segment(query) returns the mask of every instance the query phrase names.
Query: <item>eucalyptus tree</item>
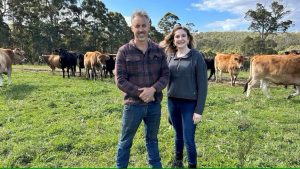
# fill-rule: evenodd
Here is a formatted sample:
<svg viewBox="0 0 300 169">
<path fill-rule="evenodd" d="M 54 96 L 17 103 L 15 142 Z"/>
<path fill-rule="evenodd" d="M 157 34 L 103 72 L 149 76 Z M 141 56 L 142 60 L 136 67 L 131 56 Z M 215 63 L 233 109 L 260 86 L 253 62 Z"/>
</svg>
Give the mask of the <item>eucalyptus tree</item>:
<svg viewBox="0 0 300 169">
<path fill-rule="evenodd" d="M 267 10 L 263 4 L 257 3 L 256 8 L 256 10 L 251 10 L 253 9 L 248 10 L 245 14 L 245 19 L 251 21 L 251 23 L 248 29 L 259 33 L 260 43 L 260 52 L 263 53 L 265 49 L 264 46 L 265 46 L 265 42 L 267 37 L 272 34 L 276 34 L 278 32 L 286 32 L 288 28 L 294 23 L 290 20 L 283 20 L 285 15 L 289 14 L 290 12 L 289 10 L 285 10 L 283 5 L 279 4 L 279 2 L 277 1 L 273 1 L 270 6 L 270 11 Z"/>
<path fill-rule="evenodd" d="M 179 17 L 172 13 L 168 12 L 162 17 L 158 24 L 159 29 L 161 29 L 161 31 L 165 34 L 163 35 L 167 35 L 170 31 L 171 33 L 171 31 L 176 24 L 178 24 Z"/>
<path fill-rule="evenodd" d="M 10 39 L 11 38 L 10 29 L 8 25 L 4 20 L 6 18 L 8 10 L 7 0 L 0 0 L 0 47 L 9 47 Z"/>
<path fill-rule="evenodd" d="M 116 53 L 119 47 L 130 40 L 132 38 L 130 28 L 127 23 L 124 17 L 120 13 L 116 12 L 108 12 L 107 17 L 108 15 L 108 23 L 106 31 L 108 36 L 107 43 L 107 52 L 112 53 Z"/>
<path fill-rule="evenodd" d="M 106 44 L 108 37 L 106 30 L 108 24 L 108 20 L 107 15 L 108 10 L 105 6 L 105 5 L 102 1 L 94 0 L 83 0 L 81 6 L 85 21 L 85 30 L 82 36 L 83 36 L 84 40 L 84 45 L 86 50 L 94 50 L 105 51 L 106 49 Z"/>
</svg>

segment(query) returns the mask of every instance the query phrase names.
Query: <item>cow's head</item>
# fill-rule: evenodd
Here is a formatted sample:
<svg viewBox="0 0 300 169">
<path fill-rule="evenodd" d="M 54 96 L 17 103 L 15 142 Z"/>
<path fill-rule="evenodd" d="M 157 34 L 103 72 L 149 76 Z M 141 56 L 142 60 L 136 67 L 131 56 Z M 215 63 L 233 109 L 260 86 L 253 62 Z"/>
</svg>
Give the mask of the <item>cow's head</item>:
<svg viewBox="0 0 300 169">
<path fill-rule="evenodd" d="M 96 54 L 97 59 L 97 63 L 101 65 L 102 67 L 106 66 L 107 55 L 101 53 L 97 51 Z"/>
<path fill-rule="evenodd" d="M 25 57 L 25 52 L 22 50 L 18 48 L 15 48 L 13 51 L 14 55 L 14 59 L 16 63 L 24 62 L 28 59 Z"/>
<path fill-rule="evenodd" d="M 244 57 L 241 55 L 237 54 L 233 54 L 232 56 L 231 54 L 231 62 L 235 64 L 236 64 L 237 68 L 241 69 L 243 66 L 244 61 Z"/>
</svg>

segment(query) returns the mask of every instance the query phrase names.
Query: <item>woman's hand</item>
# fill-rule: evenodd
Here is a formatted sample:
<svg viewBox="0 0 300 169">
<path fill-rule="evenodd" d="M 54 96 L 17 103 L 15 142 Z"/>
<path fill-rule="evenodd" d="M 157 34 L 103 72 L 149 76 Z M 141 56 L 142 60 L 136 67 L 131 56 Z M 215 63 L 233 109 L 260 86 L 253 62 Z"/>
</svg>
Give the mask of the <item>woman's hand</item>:
<svg viewBox="0 0 300 169">
<path fill-rule="evenodd" d="M 202 119 L 202 115 L 195 113 L 193 115 L 193 120 L 194 124 L 195 124 L 199 123 Z"/>
</svg>

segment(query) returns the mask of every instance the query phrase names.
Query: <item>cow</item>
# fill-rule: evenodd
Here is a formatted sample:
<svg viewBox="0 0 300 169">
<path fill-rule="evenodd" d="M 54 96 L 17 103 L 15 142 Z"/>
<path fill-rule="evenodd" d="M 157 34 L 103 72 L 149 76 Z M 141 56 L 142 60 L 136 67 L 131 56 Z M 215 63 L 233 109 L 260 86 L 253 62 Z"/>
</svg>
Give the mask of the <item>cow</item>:
<svg viewBox="0 0 300 169">
<path fill-rule="evenodd" d="M 293 50 L 289 51 L 285 51 L 284 54 L 286 55 L 295 54 L 299 55 L 300 54 L 300 50 Z"/>
<path fill-rule="evenodd" d="M 43 55 L 39 56 L 39 60 L 42 61 L 46 62 L 49 67 L 51 68 L 52 72 L 53 75 L 55 71 L 55 68 L 61 68 L 60 57 L 59 55 L 55 55 L 51 54 L 52 55 Z"/>
<path fill-rule="evenodd" d="M 96 79 L 97 74 L 96 71 L 99 71 L 100 77 L 102 81 L 103 75 L 102 76 L 103 68 L 106 64 L 106 60 L 108 60 L 108 56 L 98 51 L 93 51 L 95 52 L 87 52 L 84 56 L 84 64 L 86 71 L 86 77 L 92 79 L 93 77 L 95 81 Z"/>
<path fill-rule="evenodd" d="M 109 72 L 110 75 L 110 78 L 112 78 L 114 74 L 113 75 L 113 71 L 115 68 L 115 64 L 116 54 L 108 54 L 106 55 L 110 58 L 107 60 L 106 61 L 106 65 L 103 67 L 105 76 L 106 78 Z"/>
<path fill-rule="evenodd" d="M 71 69 L 71 73 L 74 77 L 76 72 L 77 59 L 75 55 L 73 54 L 75 53 L 71 53 L 64 49 L 60 48 L 60 49 L 54 51 L 58 52 L 59 56 L 60 56 L 60 60 L 61 66 L 63 73 L 63 78 L 65 78 L 65 73 L 64 69 L 67 68 L 68 79 L 69 77 L 70 79 L 69 69 Z"/>
<path fill-rule="evenodd" d="M 291 54 L 287 57 L 286 55 L 258 55 L 254 56 L 251 60 L 250 67 L 250 74 L 248 79 L 244 87 L 244 94 L 247 90 L 246 96 L 249 97 L 250 95 L 251 89 L 259 80 L 261 83 L 261 88 L 266 97 L 269 98 L 271 97 L 268 92 L 267 88 L 268 82 L 271 82 L 280 85 L 296 85 L 296 92 L 288 96 L 288 100 L 289 99 L 297 95 L 299 95 L 300 89 L 300 55 Z"/>
<path fill-rule="evenodd" d="M 79 76 L 81 76 L 81 69 L 85 68 L 84 67 L 84 55 L 82 53 L 78 52 L 75 53 L 77 60 L 77 64 L 79 71 Z"/>
<path fill-rule="evenodd" d="M 214 64 L 215 62 L 216 80 L 214 81 L 219 82 L 217 81 L 222 81 L 222 73 L 229 73 L 231 78 L 231 86 L 235 86 L 235 84 L 236 80 L 241 68 L 243 67 L 244 58 L 242 55 L 238 54 L 226 54 L 218 53 L 215 57 Z"/>
<path fill-rule="evenodd" d="M 209 81 L 213 75 L 215 80 L 216 78 L 215 73 L 214 58 L 206 58 L 204 59 L 207 67 L 207 70 L 210 70 L 210 74 L 208 78 Z"/>
<path fill-rule="evenodd" d="M 4 86 L 3 85 L 3 78 L 2 74 L 7 74 L 8 78 L 8 84 L 11 84 L 12 82 L 11 78 L 12 68 L 12 64 L 16 64 L 21 62 L 25 60 L 26 58 L 24 52 L 18 48 L 13 49 L 8 49 L 0 48 L 0 87 Z"/>
</svg>

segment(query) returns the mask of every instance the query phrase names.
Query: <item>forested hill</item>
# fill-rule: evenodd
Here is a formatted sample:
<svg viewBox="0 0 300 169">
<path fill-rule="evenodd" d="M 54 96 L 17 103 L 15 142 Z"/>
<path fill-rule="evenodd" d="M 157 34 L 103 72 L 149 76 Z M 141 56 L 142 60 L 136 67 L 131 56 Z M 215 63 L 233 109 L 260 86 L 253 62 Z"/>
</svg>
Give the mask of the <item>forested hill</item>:
<svg viewBox="0 0 300 169">
<path fill-rule="evenodd" d="M 209 52 L 213 53 L 222 52 L 230 53 L 233 52 L 242 53 L 241 48 L 242 45 L 245 44 L 245 40 L 247 36 L 253 38 L 257 37 L 260 35 L 258 33 L 248 32 L 201 32 L 194 34 L 195 42 L 195 46 L 196 48 L 205 52 Z M 300 32 L 290 32 L 286 33 L 279 33 L 276 35 L 270 35 L 267 39 L 272 40 L 276 43 L 273 49 L 279 53 L 281 53 L 288 50 L 296 49 L 300 50 Z"/>
</svg>

